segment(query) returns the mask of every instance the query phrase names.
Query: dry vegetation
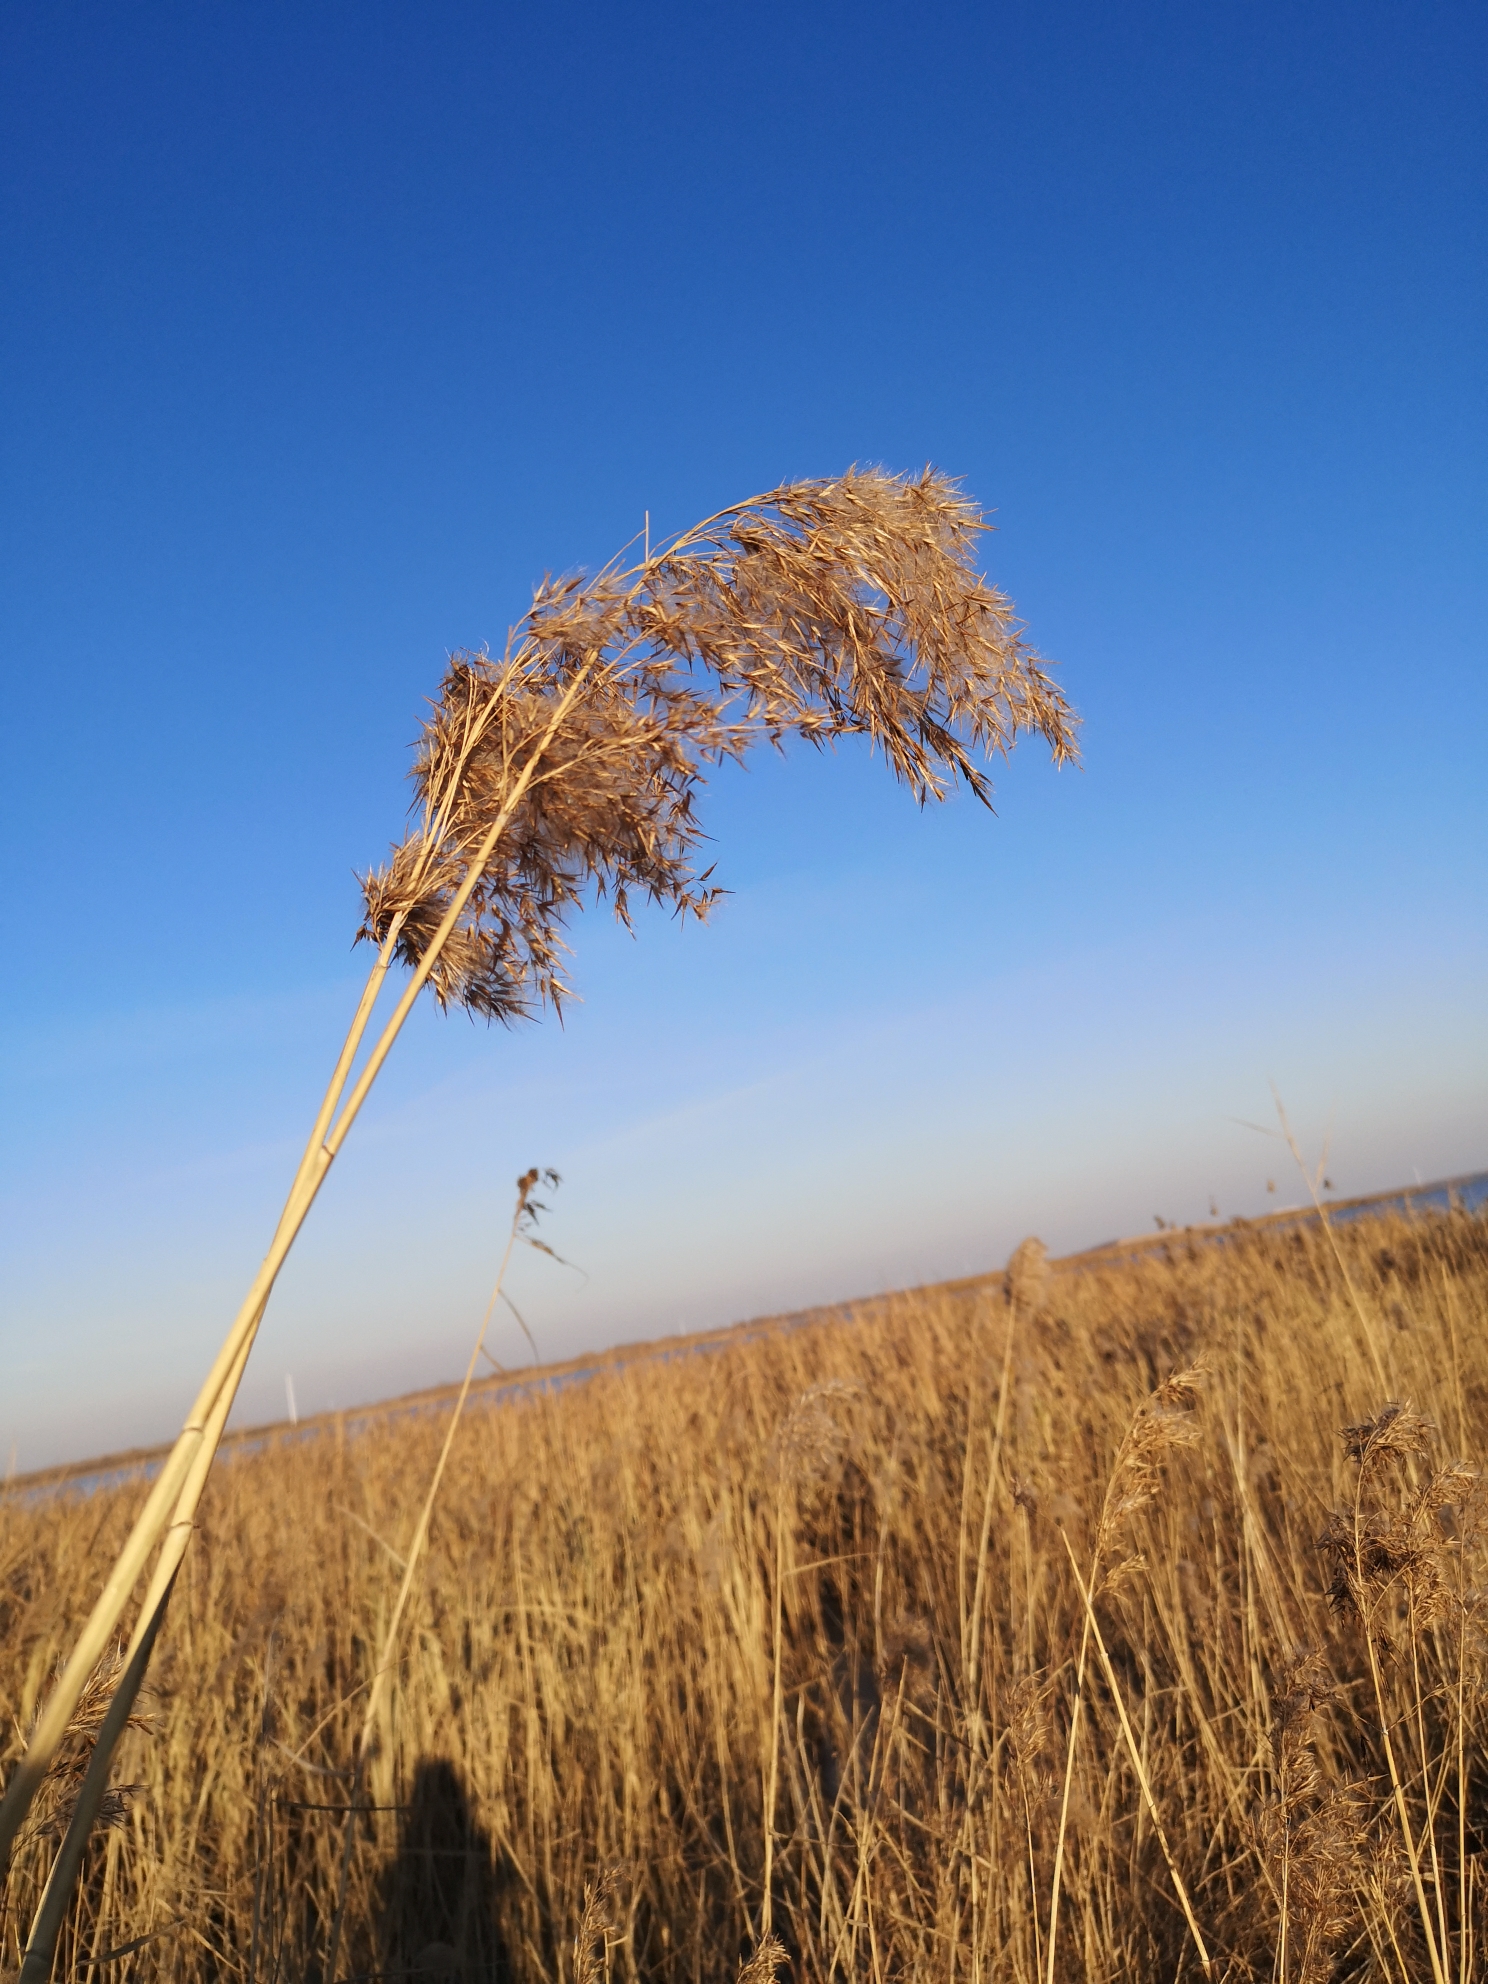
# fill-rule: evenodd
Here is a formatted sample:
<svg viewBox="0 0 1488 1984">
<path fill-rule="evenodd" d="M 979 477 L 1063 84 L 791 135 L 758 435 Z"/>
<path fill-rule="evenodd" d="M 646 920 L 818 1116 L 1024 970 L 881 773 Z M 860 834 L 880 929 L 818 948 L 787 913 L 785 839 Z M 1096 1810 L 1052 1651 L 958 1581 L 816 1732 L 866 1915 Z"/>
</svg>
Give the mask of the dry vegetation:
<svg viewBox="0 0 1488 1984">
<path fill-rule="evenodd" d="M 382 1700 L 351 1857 L 339 1977 L 725 1980 L 772 1934 L 793 1978 L 1068 1980 L 1201 1976 L 1267 1980 L 1478 1978 L 1488 1814 L 1480 1492 L 1470 1467 L 1488 1420 L 1488 1229 L 1458 1215 L 1340 1231 L 1257 1232 L 1074 1273 L 1024 1252 L 1006 1290 L 906 1297 L 886 1309 L 679 1360 L 637 1363 L 582 1385 L 467 1416 L 450 1457 L 394 1684 Z M 152 1676 L 157 1693 L 124 1741 L 115 1822 L 95 1838 L 57 1959 L 59 1977 L 320 1980 L 364 1695 L 445 1425 L 434 1417 L 234 1458 L 211 1479 Z M 97 1577 L 140 1503 L 139 1489 L 2 1506 L 0 1688 L 12 1763 Z M 92 1735 L 85 1716 L 51 1776 L 13 1870 L 0 1964 L 14 1957 Z"/>
<path fill-rule="evenodd" d="M 44 1984 L 93 1824 L 104 1815 L 111 1759 L 144 1679 L 230 1410 L 279 1272 L 421 990 L 489 1019 L 516 1020 L 567 995 L 560 965 L 567 919 L 587 902 L 606 898 L 624 923 L 637 897 L 701 918 L 719 893 L 693 862 L 702 833 L 694 807 L 708 767 L 793 737 L 820 747 L 851 737 L 866 740 L 923 805 L 963 787 L 987 801 L 986 762 L 1028 733 L 1042 734 L 1057 764 L 1075 760 L 1077 719 L 1024 638 L 1007 597 L 978 574 L 973 557 L 987 526 L 960 486 L 931 468 L 908 478 L 873 469 L 785 485 L 723 511 L 655 548 L 638 564 L 542 584 L 502 652 L 455 655 L 414 752 L 412 825 L 386 866 L 365 875 L 362 937 L 377 950 L 267 1251 L 180 1431 L 118 1551 L 0 1798 L 0 1880 L 66 1742 L 85 1687 L 114 1640 L 141 1573 L 154 1566 L 26 1948 L 21 1984 Z M 392 1010 L 373 1026 L 385 983 L 398 965 L 408 968 Z M 342 1909 L 338 1904 L 326 1967 L 336 1970 Z M 375 1680 L 365 1710 L 370 1733 L 381 1689 Z"/>
</svg>

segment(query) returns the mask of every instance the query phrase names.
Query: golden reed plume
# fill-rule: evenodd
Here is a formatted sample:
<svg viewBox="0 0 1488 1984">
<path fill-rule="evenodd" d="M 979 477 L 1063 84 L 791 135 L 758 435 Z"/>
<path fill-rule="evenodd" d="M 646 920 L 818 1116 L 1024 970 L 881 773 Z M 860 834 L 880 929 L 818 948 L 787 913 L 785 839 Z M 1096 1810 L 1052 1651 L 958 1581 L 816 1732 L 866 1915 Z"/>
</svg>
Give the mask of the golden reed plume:
<svg viewBox="0 0 1488 1984">
<path fill-rule="evenodd" d="M 983 524 L 973 504 L 946 478 L 930 471 L 910 480 L 872 471 L 780 488 L 710 519 L 636 567 L 543 584 L 502 656 L 455 655 L 416 754 L 417 822 L 386 866 L 366 876 L 363 938 L 392 947 L 410 969 L 420 963 L 475 861 L 480 873 L 429 974 L 437 998 L 501 1020 L 565 995 L 558 957 L 564 916 L 593 888 L 627 921 L 632 895 L 702 915 L 717 895 L 692 864 L 701 833 L 693 803 L 707 765 L 742 756 L 759 739 L 867 737 L 921 802 L 942 797 L 957 780 L 986 800 L 985 757 L 1009 750 L 1019 732 L 1040 732 L 1059 763 L 1075 758 L 1074 720 L 1064 699 L 1025 644 L 1008 599 L 977 574 L 971 559 Z M 501 821 L 500 840 L 481 858 L 493 822 Z"/>
<path fill-rule="evenodd" d="M 562 996 L 561 935 L 566 915 L 591 893 L 609 899 L 622 919 L 637 895 L 688 913 L 706 913 L 715 891 L 692 862 L 700 835 L 693 802 L 706 768 L 762 742 L 866 736 L 922 804 L 962 783 L 986 800 L 985 758 L 1037 731 L 1060 763 L 1076 758 L 1074 715 L 1024 642 L 1009 602 L 973 565 L 983 519 L 954 482 L 930 469 L 912 478 L 870 470 L 782 487 L 718 513 L 632 566 L 543 584 L 499 659 L 469 654 L 454 658 L 415 758 L 416 824 L 386 866 L 365 878 L 362 935 L 378 950 L 264 1262 L 76 1644 L 0 1804 L 0 1875 L 84 1687 L 154 1555 L 149 1585 L 125 1654 L 125 1691 L 139 1688 L 213 1458 L 279 1269 L 423 985 L 440 999 L 504 1021 Z M 105 1723 L 29 1942 L 23 1979 L 44 1975 L 88 1831 L 106 1798 L 108 1759 L 123 1723 Z M 403 992 L 352 1080 L 384 981 L 394 963 L 408 968 Z"/>
</svg>

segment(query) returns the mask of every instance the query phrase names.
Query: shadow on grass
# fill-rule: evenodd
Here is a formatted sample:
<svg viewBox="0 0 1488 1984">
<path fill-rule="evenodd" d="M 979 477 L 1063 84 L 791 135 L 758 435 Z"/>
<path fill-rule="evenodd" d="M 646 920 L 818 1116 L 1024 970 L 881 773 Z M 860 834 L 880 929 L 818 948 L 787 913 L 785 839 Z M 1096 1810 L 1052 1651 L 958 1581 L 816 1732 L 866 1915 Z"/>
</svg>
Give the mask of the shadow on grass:
<svg viewBox="0 0 1488 1984">
<path fill-rule="evenodd" d="M 459 1772 L 449 1759 L 436 1757 L 421 1759 L 415 1769 L 409 1800 L 403 1813 L 397 1855 L 385 1875 L 381 1918 L 382 1976 L 450 1981 L 454 1984 L 503 1984 L 513 1974 L 508 1952 L 497 1928 L 497 1906 L 502 1877 L 494 1859 L 489 1835 L 476 1822 Z"/>
</svg>

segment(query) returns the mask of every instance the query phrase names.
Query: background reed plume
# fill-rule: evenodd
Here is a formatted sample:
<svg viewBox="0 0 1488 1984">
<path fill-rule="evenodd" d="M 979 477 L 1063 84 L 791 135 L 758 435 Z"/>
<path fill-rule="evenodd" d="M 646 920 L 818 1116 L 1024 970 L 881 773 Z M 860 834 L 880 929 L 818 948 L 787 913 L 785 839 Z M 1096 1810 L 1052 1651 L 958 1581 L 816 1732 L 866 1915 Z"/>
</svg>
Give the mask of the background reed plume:
<svg viewBox="0 0 1488 1984">
<path fill-rule="evenodd" d="M 130 1687 L 139 1687 L 219 1440 L 280 1266 L 423 985 L 440 999 L 504 1021 L 561 998 L 564 918 L 590 893 L 608 899 L 623 919 L 638 895 L 683 913 L 705 914 L 715 893 L 693 860 L 700 836 L 693 803 L 705 769 L 760 742 L 866 736 L 922 804 L 961 783 L 986 800 L 985 759 L 1030 730 L 1044 735 L 1057 763 L 1076 755 L 1071 710 L 1026 646 L 1007 599 L 978 575 L 972 562 L 982 519 L 956 485 L 931 469 L 908 479 L 870 470 L 780 488 L 719 513 L 633 566 L 543 584 L 500 656 L 462 654 L 453 660 L 415 756 L 415 824 L 386 865 L 365 877 L 361 932 L 378 950 L 265 1260 L 60 1676 L 0 1805 L 0 1872 L 90 1672 L 159 1548 L 125 1659 Z M 101 1737 L 31 1938 L 23 1977 L 44 1976 L 89 1826 L 103 1807 L 109 1749 L 124 1725 Z M 361 1058 L 387 972 L 401 962 L 409 973 L 394 1010 Z"/>
</svg>

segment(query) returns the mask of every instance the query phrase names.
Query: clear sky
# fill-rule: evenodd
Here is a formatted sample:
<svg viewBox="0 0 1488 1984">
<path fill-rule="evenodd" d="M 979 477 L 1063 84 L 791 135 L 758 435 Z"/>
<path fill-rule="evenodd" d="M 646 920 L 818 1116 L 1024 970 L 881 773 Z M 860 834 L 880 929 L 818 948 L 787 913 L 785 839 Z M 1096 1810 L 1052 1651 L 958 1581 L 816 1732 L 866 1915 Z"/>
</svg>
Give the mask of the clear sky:
<svg viewBox="0 0 1488 1984">
<path fill-rule="evenodd" d="M 998 774 L 997 818 L 965 800 L 924 816 L 860 753 L 762 763 L 707 795 L 726 902 L 709 929 L 579 923 L 571 1017 L 510 1033 L 420 1014 L 326 1188 L 269 1312 L 239 1418 L 281 1415 L 288 1371 L 302 1412 L 447 1378 L 464 1362 L 521 1168 L 537 1161 L 565 1174 L 544 1232 L 588 1277 L 528 1256 L 513 1288 L 544 1356 L 994 1265 L 1030 1230 L 1058 1248 L 1298 1197 L 1283 1149 L 1232 1119 L 1267 1120 L 1273 1079 L 1342 1193 L 1488 1165 L 1484 809 L 1485 15 L 1476 4 L 1078 4 L 690 6 L 16 4 L 0 18 L 6 924 L 0 1454 L 26 1467 L 171 1433 L 262 1251 L 361 975 L 354 876 L 402 830 L 408 745 L 450 648 L 500 642 L 543 571 L 602 561 L 642 524 L 668 529 L 785 478 L 934 460 L 997 514 L 986 557 L 1084 717 L 1085 770 L 1056 773 L 1035 745 Z M 503 1362 L 531 1355 L 509 1317 L 493 1339 Z"/>
</svg>

